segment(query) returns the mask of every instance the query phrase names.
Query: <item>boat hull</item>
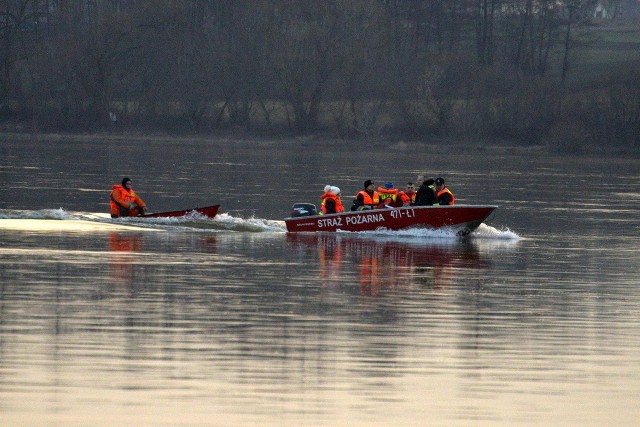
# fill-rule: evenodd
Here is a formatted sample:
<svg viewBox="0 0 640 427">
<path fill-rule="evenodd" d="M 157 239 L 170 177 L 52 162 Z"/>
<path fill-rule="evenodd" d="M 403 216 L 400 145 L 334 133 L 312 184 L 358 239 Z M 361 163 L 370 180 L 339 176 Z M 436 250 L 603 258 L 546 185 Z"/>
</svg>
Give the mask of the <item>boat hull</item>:
<svg viewBox="0 0 640 427">
<path fill-rule="evenodd" d="M 333 214 L 284 218 L 288 232 L 303 232 L 372 231 L 380 229 L 393 230 L 398 230 L 410 228 L 429 228 L 433 229 L 446 228 L 452 229 L 459 235 L 465 235 L 476 229 L 497 207 L 488 205 L 455 205 L 451 206 L 411 206 L 392 209 L 379 209 Z"/>
<path fill-rule="evenodd" d="M 185 216 L 192 213 L 197 213 L 206 217 L 213 218 L 217 215 L 220 205 L 213 205 L 211 206 L 175 211 L 154 213 L 150 214 L 146 214 L 141 216 L 143 218 L 153 218 L 176 217 L 180 217 Z"/>
</svg>

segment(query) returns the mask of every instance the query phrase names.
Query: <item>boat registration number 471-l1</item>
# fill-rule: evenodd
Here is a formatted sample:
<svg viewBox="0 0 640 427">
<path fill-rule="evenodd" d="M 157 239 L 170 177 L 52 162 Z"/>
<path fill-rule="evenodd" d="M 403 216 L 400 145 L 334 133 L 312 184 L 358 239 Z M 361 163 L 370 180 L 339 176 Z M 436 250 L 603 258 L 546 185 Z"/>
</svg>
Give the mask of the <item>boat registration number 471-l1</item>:
<svg viewBox="0 0 640 427">
<path fill-rule="evenodd" d="M 395 209 L 390 212 L 390 216 L 394 219 L 407 218 L 412 218 L 416 216 L 414 210 L 412 209 Z"/>
</svg>

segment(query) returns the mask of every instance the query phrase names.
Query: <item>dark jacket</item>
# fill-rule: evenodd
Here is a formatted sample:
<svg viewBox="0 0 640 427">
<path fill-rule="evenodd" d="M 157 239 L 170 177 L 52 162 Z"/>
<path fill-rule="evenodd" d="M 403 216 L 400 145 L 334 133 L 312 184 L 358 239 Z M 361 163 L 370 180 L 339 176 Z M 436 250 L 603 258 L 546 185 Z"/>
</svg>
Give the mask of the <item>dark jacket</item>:
<svg viewBox="0 0 640 427">
<path fill-rule="evenodd" d="M 326 213 L 336 213 L 336 207 L 335 200 L 331 199 L 327 199 L 329 200 L 326 200 L 325 205 Z"/>
<path fill-rule="evenodd" d="M 421 185 L 417 191 L 417 193 L 414 205 L 417 206 L 431 206 L 437 204 L 437 200 L 435 192 L 433 185 L 433 180 L 427 180 Z"/>
</svg>

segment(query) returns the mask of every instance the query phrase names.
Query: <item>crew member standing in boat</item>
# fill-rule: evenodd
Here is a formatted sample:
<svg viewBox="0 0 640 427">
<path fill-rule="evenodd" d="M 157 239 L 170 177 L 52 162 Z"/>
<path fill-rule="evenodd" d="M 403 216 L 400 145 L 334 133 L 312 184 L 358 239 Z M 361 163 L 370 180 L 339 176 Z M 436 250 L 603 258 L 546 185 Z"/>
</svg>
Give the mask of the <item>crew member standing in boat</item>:
<svg viewBox="0 0 640 427">
<path fill-rule="evenodd" d="M 147 208 L 145 202 L 137 195 L 133 189 L 131 180 L 127 177 L 125 177 L 120 184 L 114 184 L 110 197 L 110 203 L 111 217 L 114 218 L 132 216 L 137 216 L 147 212 Z"/>
<path fill-rule="evenodd" d="M 453 205 L 455 201 L 455 197 L 454 196 L 449 189 L 445 186 L 445 182 L 443 178 L 439 177 L 435 179 L 435 187 L 437 200 L 439 205 Z"/>
<path fill-rule="evenodd" d="M 422 175 L 417 177 L 417 182 L 421 184 L 417 192 L 414 204 L 416 206 L 431 206 L 437 203 L 437 199 L 434 187 L 434 183 L 435 181 L 431 178 L 427 179 Z"/>
<path fill-rule="evenodd" d="M 325 188 L 325 193 L 321 197 L 322 200 L 321 205 L 321 210 L 322 214 L 326 214 L 337 213 L 343 212 L 345 209 L 340 199 L 340 195 L 341 191 L 338 187 L 326 185 Z"/>
<path fill-rule="evenodd" d="M 380 203 L 379 194 L 375 191 L 374 186 L 374 182 L 371 180 L 366 180 L 364 183 L 364 188 L 356 194 L 356 197 L 351 208 L 352 211 L 361 210 L 374 209 Z"/>
</svg>

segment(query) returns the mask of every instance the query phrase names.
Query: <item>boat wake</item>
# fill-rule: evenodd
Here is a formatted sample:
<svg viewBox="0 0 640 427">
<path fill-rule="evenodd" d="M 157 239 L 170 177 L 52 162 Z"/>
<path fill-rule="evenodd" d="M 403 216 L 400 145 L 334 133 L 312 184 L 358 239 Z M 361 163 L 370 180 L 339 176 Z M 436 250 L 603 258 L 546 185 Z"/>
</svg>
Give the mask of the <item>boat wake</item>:
<svg viewBox="0 0 640 427">
<path fill-rule="evenodd" d="M 507 228 L 499 230 L 499 229 L 493 227 L 483 223 L 473 232 L 471 234 L 474 238 L 483 239 L 499 240 L 510 241 L 516 241 L 522 238 L 516 233 Z"/>
<path fill-rule="evenodd" d="M 445 227 L 436 229 L 424 228 L 412 228 L 397 230 L 380 229 L 373 231 L 350 232 L 344 231 L 336 231 L 337 234 L 347 235 L 368 236 L 385 239 L 391 239 L 412 240 L 416 241 L 421 240 L 428 240 L 434 242 L 441 240 L 443 243 L 448 242 L 456 242 L 465 239 L 480 239 L 513 242 L 521 239 L 519 235 L 509 229 L 503 230 L 499 230 L 493 227 L 483 223 L 475 230 L 468 235 L 463 237 L 459 236 L 456 230 Z"/>
<path fill-rule="evenodd" d="M 62 208 L 58 209 L 30 210 L 0 210 L 0 220 L 44 220 L 55 220 L 75 222 L 84 224 L 88 222 L 104 224 L 107 229 L 110 225 L 128 228 L 156 230 L 173 230 L 211 232 L 222 232 L 226 231 L 239 232 L 286 232 L 285 222 L 256 218 L 244 218 L 234 217 L 226 213 L 218 214 L 214 219 L 195 213 L 180 217 L 146 218 L 131 217 L 114 219 L 107 213 L 99 213 L 67 211 Z M 69 229 L 70 225 L 66 223 L 64 229 Z M 49 224 L 46 229 L 52 229 Z"/>
<path fill-rule="evenodd" d="M 69 219 L 75 219 L 73 218 L 69 218 L 69 213 L 60 207 L 59 209 L 30 210 L 0 210 L 0 219 L 56 219 L 60 220 Z"/>
<path fill-rule="evenodd" d="M 176 231 L 217 232 L 261 232 L 286 233 L 286 228 L 284 221 L 252 217 L 248 218 L 243 218 L 224 213 L 219 214 L 213 219 L 195 213 L 182 217 L 152 218 L 138 218 L 134 217 L 113 219 L 106 213 L 78 212 L 61 209 L 25 210 L 0 210 L 0 220 L 46 220 L 75 221 L 79 224 L 93 223 L 97 226 L 102 223 L 106 229 L 112 226 L 140 229 Z M 445 228 L 438 229 L 416 228 L 409 228 L 395 231 L 382 229 L 373 231 L 349 232 L 336 231 L 337 234 L 384 239 L 399 239 L 409 241 L 419 241 L 424 240 L 450 242 L 460 241 L 454 230 Z M 509 229 L 500 230 L 483 223 L 465 238 L 470 239 L 509 243 L 520 240 L 520 236 Z M 65 229 L 69 229 L 73 224 L 65 224 Z M 55 228 L 48 224 L 47 229 Z"/>
</svg>

